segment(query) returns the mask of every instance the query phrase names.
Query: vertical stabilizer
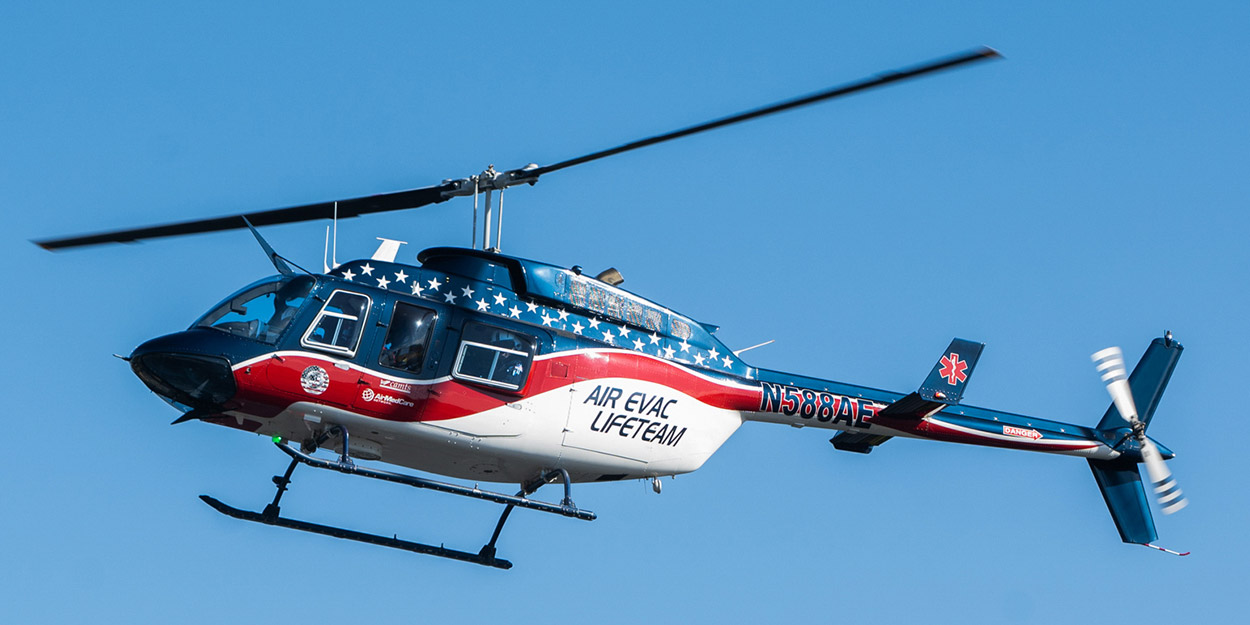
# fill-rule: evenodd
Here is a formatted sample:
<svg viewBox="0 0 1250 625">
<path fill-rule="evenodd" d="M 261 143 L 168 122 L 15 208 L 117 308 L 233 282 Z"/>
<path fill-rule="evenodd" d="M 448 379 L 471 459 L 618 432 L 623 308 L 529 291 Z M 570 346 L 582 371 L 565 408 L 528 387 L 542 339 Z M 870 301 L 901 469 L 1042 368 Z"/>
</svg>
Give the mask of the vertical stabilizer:
<svg viewBox="0 0 1250 625">
<path fill-rule="evenodd" d="M 1138 465 L 1140 461 L 1146 463 L 1163 511 L 1168 514 L 1185 506 L 1185 500 L 1164 464 L 1157 446 L 1145 436 L 1145 431 L 1155 411 L 1183 350 L 1168 332 L 1164 337 L 1154 339 L 1128 378 L 1126 390 L 1122 357 L 1119 348 L 1109 348 L 1096 353 L 1093 357 L 1114 400 L 1098 424 L 1098 429 L 1105 434 L 1113 434 L 1122 441 L 1115 448 L 1124 454 L 1114 460 L 1089 460 L 1089 465 L 1122 539 L 1126 543 L 1149 545 L 1158 537 Z"/>
<path fill-rule="evenodd" d="M 1130 375 L 1128 380 L 1134 403 L 1139 411 L 1138 420 L 1148 426 L 1182 352 L 1184 347 L 1170 337 L 1169 333 L 1164 337 L 1154 339 Z M 1107 410 L 1096 428 L 1103 430 L 1124 427 L 1125 423 L 1113 403 Z"/>
</svg>

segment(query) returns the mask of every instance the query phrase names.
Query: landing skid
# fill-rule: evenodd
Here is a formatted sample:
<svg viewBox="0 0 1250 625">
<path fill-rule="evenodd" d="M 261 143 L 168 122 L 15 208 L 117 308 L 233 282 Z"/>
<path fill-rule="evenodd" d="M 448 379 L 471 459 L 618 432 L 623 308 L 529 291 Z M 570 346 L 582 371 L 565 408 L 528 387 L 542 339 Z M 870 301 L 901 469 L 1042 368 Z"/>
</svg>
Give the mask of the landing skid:
<svg viewBox="0 0 1250 625">
<path fill-rule="evenodd" d="M 488 556 L 403 540 L 308 522 L 276 516 L 268 517 L 263 514 L 234 508 L 208 495 L 201 495 L 200 499 L 218 511 L 233 518 L 272 525 L 339 538 L 457 560 L 503 569 L 509 569 L 513 566 L 510 561 Z"/>
<path fill-rule="evenodd" d="M 343 452 L 336 461 L 317 458 L 280 442 L 274 444 L 292 459 L 284 475 L 272 477 L 278 490 L 272 502 L 260 513 L 235 508 L 207 495 L 201 495 L 200 499 L 223 514 L 238 519 L 313 533 L 503 569 L 511 569 L 512 562 L 495 557 L 497 540 L 514 506 L 586 520 L 595 520 L 594 512 L 577 508 L 571 500 L 571 481 L 567 472 L 562 469 L 550 470 L 524 484 L 515 496 L 402 474 L 356 466 L 347 455 L 348 435 L 344 428 L 336 426 L 320 436 L 312 447 L 319 446 L 334 434 L 341 435 Z M 506 505 L 489 540 L 477 554 L 389 537 L 281 517 L 279 503 L 290 483 L 293 472 L 299 464 L 462 496 L 489 501 Z M 564 487 L 564 497 L 560 504 L 529 500 L 527 496 L 542 486 L 560 479 Z"/>
</svg>

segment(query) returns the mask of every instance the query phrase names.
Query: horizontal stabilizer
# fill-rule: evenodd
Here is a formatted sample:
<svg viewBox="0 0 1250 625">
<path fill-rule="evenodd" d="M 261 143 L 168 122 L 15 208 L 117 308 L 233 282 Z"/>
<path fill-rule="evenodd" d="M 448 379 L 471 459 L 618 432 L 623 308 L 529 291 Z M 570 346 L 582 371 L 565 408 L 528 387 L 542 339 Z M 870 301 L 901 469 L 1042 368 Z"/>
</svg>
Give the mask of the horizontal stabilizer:
<svg viewBox="0 0 1250 625">
<path fill-rule="evenodd" d="M 889 440 L 891 436 L 845 431 L 837 434 L 830 441 L 836 449 L 840 450 L 866 454 L 871 452 L 873 448 Z"/>
<path fill-rule="evenodd" d="M 943 353 L 918 391 L 909 394 L 891 404 L 879 413 L 877 416 L 912 419 L 922 419 L 939 411 L 947 406 L 958 403 L 982 351 L 985 344 L 955 338 Z"/>
<path fill-rule="evenodd" d="M 878 413 L 877 417 L 889 417 L 919 420 L 931 415 L 950 405 L 940 401 L 930 401 L 923 398 L 919 393 L 914 392 L 894 402 Z"/>
</svg>

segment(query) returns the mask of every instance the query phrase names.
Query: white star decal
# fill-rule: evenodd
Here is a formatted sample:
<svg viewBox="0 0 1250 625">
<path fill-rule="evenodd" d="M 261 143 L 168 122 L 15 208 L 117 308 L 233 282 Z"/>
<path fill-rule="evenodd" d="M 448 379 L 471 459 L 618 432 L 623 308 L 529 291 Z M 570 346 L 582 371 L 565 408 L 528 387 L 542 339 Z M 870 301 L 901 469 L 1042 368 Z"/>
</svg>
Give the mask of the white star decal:
<svg viewBox="0 0 1250 625">
<path fill-rule="evenodd" d="M 502 306 L 506 303 L 506 296 L 500 293 L 496 293 L 494 296 L 495 304 Z"/>
<path fill-rule="evenodd" d="M 669 359 L 673 358 L 675 351 L 674 349 L 668 346 L 663 347 L 664 357 Z"/>
<path fill-rule="evenodd" d="M 545 326 L 550 326 L 553 321 L 555 321 L 555 318 L 549 316 L 544 312 L 542 315 L 542 324 Z"/>
<path fill-rule="evenodd" d="M 727 355 L 722 360 L 723 363 L 726 368 L 730 368 L 732 364 L 732 362 L 731 358 Z"/>
<path fill-rule="evenodd" d="M 370 275 L 374 269 L 367 263 L 361 267 L 361 275 Z"/>
<path fill-rule="evenodd" d="M 575 322 L 572 327 L 575 334 L 581 335 L 584 328 L 579 322 Z"/>
<path fill-rule="evenodd" d="M 466 286 L 461 289 L 463 297 L 468 298 L 472 298 L 474 291 L 470 286 Z"/>
<path fill-rule="evenodd" d="M 384 289 L 388 288 L 390 281 L 383 276 L 382 276 L 377 279 L 378 281 L 378 287 Z"/>
<path fill-rule="evenodd" d="M 642 351 L 645 343 L 641 338 L 638 338 L 633 341 L 634 349 L 638 351 Z"/>
<path fill-rule="evenodd" d="M 599 319 L 593 318 L 588 319 L 590 325 L 589 326 L 590 329 L 597 329 L 600 323 Z"/>
<path fill-rule="evenodd" d="M 526 302 L 525 304 L 527 308 L 527 312 L 532 313 L 537 311 L 538 305 L 532 302 Z"/>
<path fill-rule="evenodd" d="M 713 360 L 717 360 L 720 354 L 715 348 L 714 348 L 709 351 L 708 359 Z"/>
<path fill-rule="evenodd" d="M 689 351 L 689 345 L 684 338 L 682 342 L 679 346 L 680 347 L 680 351 L 684 353 L 688 353 Z"/>
<path fill-rule="evenodd" d="M 487 311 L 490 305 L 488 301 L 483 298 L 476 301 L 477 309 L 479 311 Z"/>
<path fill-rule="evenodd" d="M 618 328 L 619 333 L 622 338 L 626 338 L 629 336 L 630 332 L 624 325 Z"/>
<path fill-rule="evenodd" d="M 347 281 L 351 282 L 356 275 L 348 269 L 343 272 L 343 278 Z"/>
<path fill-rule="evenodd" d="M 614 344 L 614 335 L 611 330 L 603 332 L 603 339 L 606 343 L 610 344 Z"/>
<path fill-rule="evenodd" d="M 660 340 L 660 338 L 657 333 L 653 333 L 650 337 L 650 340 L 651 344 L 658 344 Z"/>
<path fill-rule="evenodd" d="M 401 269 L 395 276 L 395 281 L 400 283 L 404 283 L 409 276 Z"/>
<path fill-rule="evenodd" d="M 703 365 L 703 363 L 705 359 L 701 354 L 695 353 L 694 357 L 696 365 Z"/>
<path fill-rule="evenodd" d="M 441 288 L 442 284 L 437 278 L 435 278 L 428 281 L 428 288 L 436 291 Z"/>
<path fill-rule="evenodd" d="M 455 304 L 457 296 L 451 291 L 447 292 L 449 293 L 444 294 L 445 302 L 448 303 Z"/>
<path fill-rule="evenodd" d="M 568 318 L 569 314 L 566 310 L 562 309 L 558 311 L 559 319 L 560 321 L 564 321 Z"/>
<path fill-rule="evenodd" d="M 421 296 L 424 289 L 419 282 L 415 281 L 411 286 L 412 294 L 414 295 Z"/>
<path fill-rule="evenodd" d="M 521 310 L 514 305 L 509 309 L 510 317 L 515 318 L 520 318 Z"/>
</svg>

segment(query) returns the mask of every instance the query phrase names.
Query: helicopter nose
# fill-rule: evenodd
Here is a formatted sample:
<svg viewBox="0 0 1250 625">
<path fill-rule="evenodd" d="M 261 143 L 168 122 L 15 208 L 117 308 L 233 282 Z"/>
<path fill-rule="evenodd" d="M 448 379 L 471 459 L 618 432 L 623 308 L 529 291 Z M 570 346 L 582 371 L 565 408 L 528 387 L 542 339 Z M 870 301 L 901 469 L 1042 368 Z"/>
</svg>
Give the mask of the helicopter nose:
<svg viewBox="0 0 1250 625">
<path fill-rule="evenodd" d="M 196 353 L 176 334 L 144 342 L 131 353 L 130 362 L 133 372 L 155 393 L 169 400 L 194 408 L 212 408 L 219 407 L 234 396 L 237 390 L 230 362 L 225 357 Z"/>
</svg>

